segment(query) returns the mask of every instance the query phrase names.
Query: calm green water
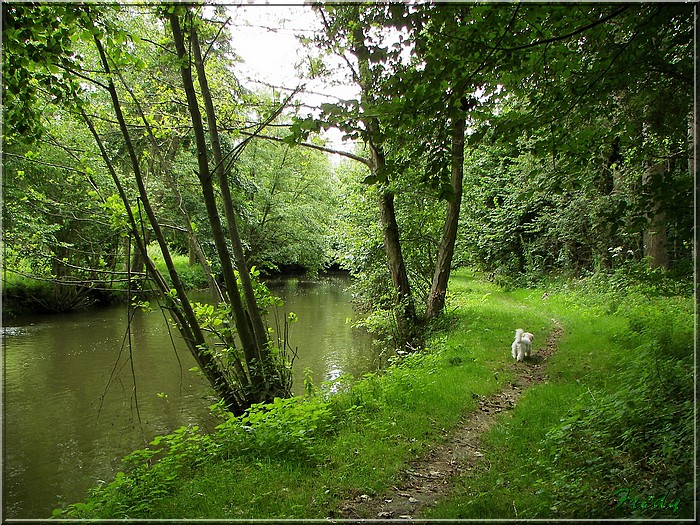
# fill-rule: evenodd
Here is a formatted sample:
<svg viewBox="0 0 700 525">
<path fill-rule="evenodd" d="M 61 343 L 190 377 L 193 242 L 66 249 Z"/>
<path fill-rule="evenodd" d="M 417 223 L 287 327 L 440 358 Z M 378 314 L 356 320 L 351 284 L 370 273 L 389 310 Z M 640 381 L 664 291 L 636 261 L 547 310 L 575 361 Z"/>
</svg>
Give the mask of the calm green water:
<svg viewBox="0 0 700 525">
<path fill-rule="evenodd" d="M 179 339 L 177 332 L 170 332 L 162 314 L 137 312 L 132 322 L 131 339 L 131 360 L 126 331 L 126 307 L 122 306 L 92 312 L 16 319 L 3 325 L 3 518 L 45 518 L 62 502 L 73 502 L 82 499 L 89 488 L 111 479 L 119 467 L 119 459 L 136 448 L 141 448 L 156 435 L 170 432 L 183 425 L 196 424 L 212 430 L 216 423 L 209 415 L 208 406 L 212 403 L 211 390 L 204 379 L 188 370 L 196 364 Z M 290 325 L 290 344 L 299 350 L 294 366 L 295 393 L 303 393 L 304 371 L 311 368 L 314 383 L 319 384 L 345 374 L 356 376 L 381 367 L 368 335 L 352 328 L 350 321 L 354 317 L 345 276 L 308 280 L 296 278 L 269 282 L 270 288 L 287 302 L 278 315 L 285 316 L 290 310 L 297 314 L 300 322 Z"/>
</svg>

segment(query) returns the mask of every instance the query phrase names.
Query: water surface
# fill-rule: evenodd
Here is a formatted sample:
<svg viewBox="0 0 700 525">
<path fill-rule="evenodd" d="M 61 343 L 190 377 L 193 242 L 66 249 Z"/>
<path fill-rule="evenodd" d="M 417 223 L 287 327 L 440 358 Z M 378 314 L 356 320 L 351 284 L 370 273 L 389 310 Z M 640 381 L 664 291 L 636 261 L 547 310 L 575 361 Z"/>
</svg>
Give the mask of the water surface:
<svg viewBox="0 0 700 525">
<path fill-rule="evenodd" d="M 127 330 L 127 307 L 119 306 L 92 311 L 60 315 L 22 317 L 7 322 L 3 329 L 3 518 L 45 518 L 62 502 L 78 502 L 92 486 L 112 479 L 124 455 L 143 446 L 156 435 L 170 432 L 183 425 L 196 425 L 211 430 L 217 423 L 209 414 L 209 406 L 214 401 L 208 384 L 199 373 L 191 372 L 196 363 L 175 331 L 170 330 L 161 311 L 135 312 L 129 334 Z M 335 276 L 311 280 L 296 278 L 269 282 L 271 290 L 287 301 L 277 314 L 281 320 L 292 310 L 300 320 L 290 325 L 290 344 L 299 350 L 293 368 L 295 393 L 303 393 L 305 372 L 308 368 L 316 386 L 347 373 L 356 377 L 379 367 L 379 360 L 368 336 L 352 327 L 353 312 L 347 278 Z"/>
</svg>

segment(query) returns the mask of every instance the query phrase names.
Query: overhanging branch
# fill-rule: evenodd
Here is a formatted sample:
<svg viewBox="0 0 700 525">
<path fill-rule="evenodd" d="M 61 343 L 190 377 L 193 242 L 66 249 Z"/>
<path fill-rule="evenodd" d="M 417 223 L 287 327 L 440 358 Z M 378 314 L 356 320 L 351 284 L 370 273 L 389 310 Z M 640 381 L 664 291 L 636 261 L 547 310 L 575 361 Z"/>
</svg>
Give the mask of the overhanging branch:
<svg viewBox="0 0 700 525">
<path fill-rule="evenodd" d="M 369 168 L 370 164 L 369 159 L 360 156 L 349 152 L 307 142 L 303 142 L 299 143 L 296 143 L 297 145 L 345 157 L 359 162 L 368 166 Z M 284 143 L 288 143 L 285 139 L 242 131 L 239 131 L 241 134 L 266 140 Z"/>
</svg>

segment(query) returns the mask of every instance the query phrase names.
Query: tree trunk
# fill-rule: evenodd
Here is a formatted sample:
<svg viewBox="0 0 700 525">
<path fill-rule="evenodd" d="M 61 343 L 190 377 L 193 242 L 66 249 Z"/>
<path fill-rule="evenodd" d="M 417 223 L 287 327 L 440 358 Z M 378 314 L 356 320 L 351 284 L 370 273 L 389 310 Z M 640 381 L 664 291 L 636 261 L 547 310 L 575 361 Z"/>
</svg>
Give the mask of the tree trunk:
<svg viewBox="0 0 700 525">
<path fill-rule="evenodd" d="M 98 143 L 103 157 L 112 175 L 128 214 L 133 233 L 138 243 L 138 248 L 145 259 L 148 271 L 154 278 L 162 294 L 168 301 L 170 309 L 186 344 L 198 363 L 202 372 L 216 391 L 232 410 L 240 409 L 238 401 L 225 376 L 217 365 L 212 354 L 208 351 L 205 339 L 181 281 L 174 266 L 167 243 L 151 206 L 141 172 L 140 166 L 122 110 L 107 57 L 101 42 L 96 35 L 94 39 L 102 65 L 108 78 L 108 89 L 117 120 L 122 134 L 134 173 L 142 205 L 160 248 L 179 301 L 173 302 L 168 294 L 169 289 L 148 256 L 145 243 L 139 236 L 136 220 L 130 210 L 130 203 L 112 167 L 107 154 L 96 132 L 91 125 L 91 130 Z M 88 122 L 87 115 L 83 114 L 84 119 Z"/>
<path fill-rule="evenodd" d="M 145 268 L 146 264 L 145 258 L 139 249 L 133 251 L 130 270 L 132 274 L 136 274 L 143 273 Z M 147 247 L 150 242 L 150 231 L 144 229 L 143 234 L 143 244 Z"/>
<path fill-rule="evenodd" d="M 207 155 L 208 149 L 206 141 L 202 117 L 197 100 L 191 69 L 188 65 L 188 57 L 184 41 L 184 36 L 178 15 L 172 12 L 168 15 L 178 57 L 183 62 L 180 69 L 192 122 L 198 157 L 198 175 L 207 212 L 227 291 L 233 314 L 235 324 L 248 368 L 250 385 L 249 402 L 254 403 L 268 400 L 263 370 L 264 366 L 252 327 L 243 305 L 217 206 L 215 193 Z"/>
<path fill-rule="evenodd" d="M 213 156 L 226 218 L 228 231 L 247 309 L 247 315 L 257 347 L 258 357 L 262 363 L 267 363 L 269 359 L 269 341 L 260 310 L 257 304 L 248 266 L 246 262 L 230 191 L 229 183 L 226 174 L 218 133 L 216 115 L 208 83 L 195 26 L 190 25 L 190 38 L 194 56 L 197 75 L 206 112 L 209 133 Z"/>
<path fill-rule="evenodd" d="M 652 201 L 651 208 L 647 216 L 649 223 L 647 230 L 643 234 L 644 255 L 650 257 L 650 268 L 668 268 L 667 232 L 665 224 L 665 214 L 662 201 L 659 195 L 664 185 L 664 178 L 666 171 L 666 162 L 663 161 L 650 167 L 643 175 L 643 185 L 646 186 L 652 196 Z"/>
<path fill-rule="evenodd" d="M 139 100 L 122 75 L 117 71 L 117 75 L 121 80 L 124 87 L 130 95 L 144 126 L 151 143 L 151 148 L 149 164 L 153 172 L 155 158 L 159 159 L 159 169 L 178 200 L 178 208 L 184 220 L 188 236 L 189 258 L 189 265 L 192 266 L 198 260 L 205 274 L 210 290 L 215 297 L 217 303 L 223 300 L 223 294 L 215 279 L 209 264 L 194 231 L 191 218 L 184 205 L 176 180 L 170 173 L 170 162 L 166 160 L 168 156 L 162 152 L 162 147 L 155 138 L 150 121 L 146 116 Z M 176 151 L 181 139 L 176 135 L 172 140 L 170 147 L 170 151 Z"/>
<path fill-rule="evenodd" d="M 414 301 L 403 257 L 394 205 L 394 193 L 387 187 L 388 179 L 385 156 L 380 144 L 381 131 L 379 122 L 376 116 L 367 116 L 364 121 L 366 129 L 365 138 L 368 144 L 370 155 L 368 165 L 373 173 L 381 175 L 380 179 L 387 181 L 378 183 L 379 195 L 378 204 L 382 225 L 385 252 L 399 310 L 397 320 L 401 344 L 410 343 L 415 337 L 417 320 Z M 363 36 L 354 43 L 353 53 L 358 60 L 359 80 L 363 108 L 369 108 L 371 104 L 371 92 L 373 84 L 373 77 L 368 58 L 369 54 L 364 42 L 364 35 L 360 31 L 356 36 Z"/>
<path fill-rule="evenodd" d="M 396 296 L 396 303 L 399 307 L 399 314 L 397 321 L 401 343 L 409 342 L 414 338 L 417 318 L 416 317 L 414 301 L 402 253 L 398 224 L 396 219 L 394 203 L 394 193 L 381 183 L 378 188 L 379 192 L 378 204 L 382 225 L 384 245 L 388 266 Z M 370 164 L 375 172 L 383 170 L 385 161 L 383 155 L 379 149 L 370 143 Z"/>
<path fill-rule="evenodd" d="M 438 316 L 444 308 L 448 282 L 450 275 L 456 240 L 461 205 L 464 162 L 464 136 L 466 122 L 464 116 L 453 116 L 452 123 L 451 183 L 454 193 L 454 200 L 448 202 L 442 238 L 438 251 L 438 255 L 430 293 L 428 299 L 426 314 L 426 318 L 430 319 Z"/>
<path fill-rule="evenodd" d="M 622 160 L 619 143 L 619 137 L 615 137 L 607 154 L 604 159 L 604 163 L 595 186 L 600 195 L 604 199 L 594 215 L 593 235 L 592 244 L 596 256 L 602 269 L 609 270 L 613 267 L 613 258 L 610 249 L 620 245 L 617 235 L 621 214 L 614 196 L 615 192 L 619 189 L 621 183 L 618 165 Z"/>
</svg>

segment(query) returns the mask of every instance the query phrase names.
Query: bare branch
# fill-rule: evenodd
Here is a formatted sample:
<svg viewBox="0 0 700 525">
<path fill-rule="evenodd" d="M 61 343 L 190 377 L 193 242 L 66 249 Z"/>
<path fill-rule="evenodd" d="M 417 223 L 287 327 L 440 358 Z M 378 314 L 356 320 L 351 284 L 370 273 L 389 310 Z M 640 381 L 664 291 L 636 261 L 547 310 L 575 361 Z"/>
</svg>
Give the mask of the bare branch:
<svg viewBox="0 0 700 525">
<path fill-rule="evenodd" d="M 578 28 L 570 33 L 549 38 L 510 48 L 502 48 L 494 47 L 494 50 L 498 50 L 510 52 L 529 48 L 558 41 L 566 40 L 572 37 L 582 33 L 594 27 L 604 23 L 616 17 L 631 7 L 628 5 L 624 5 L 624 6 L 607 16 Z"/>
<path fill-rule="evenodd" d="M 349 152 L 307 142 L 303 142 L 301 143 L 297 143 L 297 145 L 329 153 L 338 155 L 357 161 L 370 167 L 370 160 L 366 158 Z M 287 143 L 284 139 L 276 137 L 246 132 L 244 131 L 239 131 L 241 134 L 249 136 L 252 138 L 257 138 L 279 142 Z"/>
</svg>

